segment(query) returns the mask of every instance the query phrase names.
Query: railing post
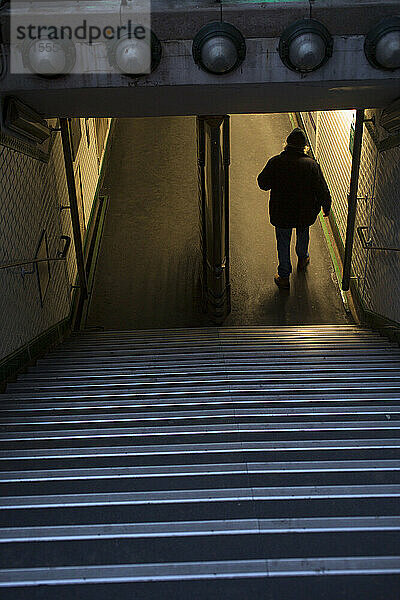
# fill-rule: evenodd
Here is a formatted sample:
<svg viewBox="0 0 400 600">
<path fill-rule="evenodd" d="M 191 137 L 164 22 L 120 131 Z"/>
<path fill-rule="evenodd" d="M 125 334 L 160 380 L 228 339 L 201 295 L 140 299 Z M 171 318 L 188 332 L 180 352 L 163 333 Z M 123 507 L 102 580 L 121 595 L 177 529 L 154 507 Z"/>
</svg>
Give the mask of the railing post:
<svg viewBox="0 0 400 600">
<path fill-rule="evenodd" d="M 60 124 L 64 157 L 67 185 L 68 191 L 75 250 L 80 288 L 81 298 L 85 300 L 88 296 L 86 273 L 84 262 L 83 250 L 80 226 L 74 175 L 72 153 L 68 126 L 68 122 L 66 118 L 60 118 Z"/>
<path fill-rule="evenodd" d="M 205 180 L 205 144 L 204 121 L 203 117 L 197 116 L 197 150 L 198 172 L 199 200 L 199 231 L 202 254 L 201 288 L 202 290 L 202 308 L 205 313 L 207 309 L 207 241 L 206 237 L 207 233 L 206 228 L 206 203 Z"/>
<path fill-rule="evenodd" d="M 355 224 L 357 208 L 358 189 L 361 153 L 363 135 L 364 113 L 364 109 L 358 109 L 356 112 L 356 117 L 354 139 L 353 156 L 351 173 L 350 190 L 348 197 L 348 210 L 345 249 L 345 254 L 343 267 L 342 290 L 348 292 L 350 285 L 351 266 L 352 256 Z"/>
<path fill-rule="evenodd" d="M 229 258 L 229 160 L 229 119 L 225 116 L 199 116 L 198 121 L 198 160 L 200 168 L 200 179 L 202 222 L 203 266 L 203 284 L 204 308 L 215 325 L 222 323 L 230 311 Z"/>
<path fill-rule="evenodd" d="M 225 222 L 225 238 L 226 260 L 226 265 L 225 269 L 226 273 L 228 306 L 226 311 L 230 314 L 231 310 L 230 274 L 230 164 L 231 160 L 230 151 L 230 116 L 226 115 L 224 118 L 223 129 L 223 154 L 224 176 L 224 200 Z"/>
</svg>

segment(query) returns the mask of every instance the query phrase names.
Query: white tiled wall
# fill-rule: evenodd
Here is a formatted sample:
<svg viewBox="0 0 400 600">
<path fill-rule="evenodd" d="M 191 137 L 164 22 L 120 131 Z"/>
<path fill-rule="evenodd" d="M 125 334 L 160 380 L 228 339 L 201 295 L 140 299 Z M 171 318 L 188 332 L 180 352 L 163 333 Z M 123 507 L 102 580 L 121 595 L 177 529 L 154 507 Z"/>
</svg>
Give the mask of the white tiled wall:
<svg viewBox="0 0 400 600">
<path fill-rule="evenodd" d="M 398 147 L 380 153 L 377 161 L 375 193 L 371 214 L 371 228 L 370 232 L 374 245 L 384 247 L 400 248 L 400 148 Z M 365 298 L 372 310 L 389 318 L 394 321 L 400 321 L 400 252 L 388 251 L 369 251 L 364 292 Z M 387 133 L 378 127 L 380 139 L 387 137 Z"/>
<path fill-rule="evenodd" d="M 366 118 L 375 117 L 375 124 L 365 125 L 361 158 L 356 226 L 369 226 L 374 245 L 381 246 L 400 247 L 400 147 L 378 153 L 377 142 L 388 135 L 379 125 L 380 111 L 366 110 Z M 349 148 L 350 140 L 350 132 L 355 111 L 322 111 L 318 113 L 316 139 L 313 149 L 317 159 L 321 166 L 331 191 L 333 200 L 332 210 L 343 244 L 346 236 L 347 208 L 347 195 L 349 190 L 352 156 Z M 367 308 L 394 321 L 400 322 L 400 253 L 364 250 L 357 234 L 355 234 L 352 267 L 360 293 L 364 300 Z M 307 114 L 302 114 L 304 125 L 308 127 Z"/>
<path fill-rule="evenodd" d="M 50 257 L 54 257 L 62 246 L 60 235 L 68 235 L 72 238 L 70 210 L 60 211 L 60 207 L 69 205 L 60 134 L 57 132 L 48 164 L 0 144 L 0 264 L 31 258 L 35 257 L 41 233 L 46 230 Z M 7 356 L 69 315 L 71 299 L 71 284 L 75 282 L 76 268 L 74 249 L 72 241 L 67 263 L 59 262 L 50 263 L 51 278 L 42 304 L 40 296 L 37 273 L 22 275 L 20 266 L 0 271 L 0 360 Z M 89 135 L 89 147 L 87 141 L 84 118 L 81 120 L 82 136 L 74 167 L 81 169 L 86 221 L 89 217 L 99 177 L 100 163 L 98 159 L 94 119 L 88 119 Z M 25 270 L 31 270 L 31 266 L 27 266 Z"/>
</svg>

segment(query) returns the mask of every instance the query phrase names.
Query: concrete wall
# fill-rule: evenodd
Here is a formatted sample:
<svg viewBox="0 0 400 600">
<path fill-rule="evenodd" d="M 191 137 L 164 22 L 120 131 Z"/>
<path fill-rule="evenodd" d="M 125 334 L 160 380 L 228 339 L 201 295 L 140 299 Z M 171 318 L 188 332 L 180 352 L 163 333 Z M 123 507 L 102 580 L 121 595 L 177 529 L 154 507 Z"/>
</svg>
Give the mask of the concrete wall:
<svg viewBox="0 0 400 600">
<path fill-rule="evenodd" d="M 212 0 L 153 0 L 151 20 L 153 30 L 161 42 L 162 58 L 159 67 L 151 74 L 137 77 L 127 76 L 117 71 L 109 73 L 110 64 L 101 40 L 89 47 L 78 42 L 76 49 L 85 67 L 80 75 L 77 71 L 62 77 L 48 78 L 6 72 L 0 95 L 16 95 L 48 117 L 59 116 L 98 116 L 133 117 L 178 115 L 257 113 L 376 107 L 384 107 L 400 95 L 400 73 L 376 69 L 369 64 L 364 52 L 365 35 L 383 18 L 399 13 L 399 0 L 304 0 L 284 2 L 231 1 L 219 3 Z M 328 28 L 334 40 L 334 53 L 325 65 L 313 73 L 297 73 L 288 69 L 281 60 L 277 49 L 282 32 L 298 19 L 309 18 L 310 14 Z M 246 57 L 240 68 L 222 76 L 207 73 L 194 63 L 192 52 L 193 39 L 204 24 L 220 19 L 221 7 L 223 20 L 236 26 L 246 39 Z M 121 8 L 116 0 L 102 4 L 102 10 L 113 14 Z M 95 70 L 91 57 L 97 55 Z"/>
<path fill-rule="evenodd" d="M 60 235 L 69 235 L 72 239 L 72 229 L 69 209 L 60 211 L 60 207 L 69 205 L 60 134 L 56 133 L 48 161 L 37 155 L 22 144 L 14 144 L 11 139 L 2 138 L 0 148 L 0 264 L 34 258 L 44 231 L 47 237 L 48 257 L 54 257 L 63 246 Z M 18 267 L 0 270 L 0 360 L 12 353 L 69 315 L 71 303 L 72 289 L 76 275 L 76 266 L 74 248 L 72 242 L 67 262 L 50 262 L 50 280 L 42 290 L 37 271 L 27 275 Z M 94 119 L 81 119 L 82 136 L 74 165 L 75 173 L 81 172 L 84 212 L 85 219 L 81 227 L 87 226 L 99 177 L 103 152 L 98 156 Z M 31 271 L 33 266 L 27 265 L 24 270 Z M 47 268 L 43 262 L 42 269 Z"/>
<path fill-rule="evenodd" d="M 85 73 L 56 78 L 50 81 L 34 76 L 9 77 L 4 80 L 1 93 L 18 97 L 47 117 L 84 115 L 95 116 L 134 117 L 209 114 L 268 113 L 296 111 L 374 107 L 385 107 L 400 95 L 400 78 L 398 74 L 373 68 L 364 55 L 364 36 L 335 37 L 334 41 L 335 51 L 331 59 L 317 71 L 307 74 L 292 72 L 282 62 L 277 51 L 280 38 L 254 38 L 246 40 L 247 48 L 246 59 L 240 68 L 222 76 L 207 73 L 194 63 L 192 55 L 192 40 L 171 40 L 163 43 L 163 58 L 159 67 L 150 75 L 134 78 L 118 74 Z"/>
<path fill-rule="evenodd" d="M 365 123 L 361 160 L 356 227 L 367 226 L 366 238 L 371 237 L 374 246 L 395 247 L 400 248 L 399 224 L 400 220 L 400 147 L 380 152 L 377 145 L 389 135 L 378 125 L 381 110 L 367 110 L 366 118 L 375 117 L 375 123 Z M 347 196 L 349 189 L 352 156 L 351 149 L 351 139 L 355 110 L 345 111 L 320 111 L 316 119 L 316 134 L 313 149 L 318 161 L 321 165 L 333 197 L 332 219 L 339 233 L 339 245 L 345 242 L 347 211 Z M 354 251 L 352 265 L 353 275 L 356 279 L 359 292 L 367 308 L 394 321 L 400 322 L 400 253 L 392 251 L 377 251 L 364 249 L 357 234 L 354 241 Z M 307 131 L 309 127 L 309 114 L 302 114 Z"/>
</svg>

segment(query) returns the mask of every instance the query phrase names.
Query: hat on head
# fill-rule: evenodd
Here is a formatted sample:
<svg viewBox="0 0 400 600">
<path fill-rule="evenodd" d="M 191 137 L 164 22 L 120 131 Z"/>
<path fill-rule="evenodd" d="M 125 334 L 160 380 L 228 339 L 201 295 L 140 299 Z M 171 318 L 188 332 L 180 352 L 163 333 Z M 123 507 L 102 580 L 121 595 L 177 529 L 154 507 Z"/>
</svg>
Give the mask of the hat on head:
<svg viewBox="0 0 400 600">
<path fill-rule="evenodd" d="M 294 147 L 297 148 L 304 148 L 307 144 L 307 142 L 305 134 L 303 130 L 297 127 L 288 136 L 286 141 L 288 146 Z"/>
</svg>

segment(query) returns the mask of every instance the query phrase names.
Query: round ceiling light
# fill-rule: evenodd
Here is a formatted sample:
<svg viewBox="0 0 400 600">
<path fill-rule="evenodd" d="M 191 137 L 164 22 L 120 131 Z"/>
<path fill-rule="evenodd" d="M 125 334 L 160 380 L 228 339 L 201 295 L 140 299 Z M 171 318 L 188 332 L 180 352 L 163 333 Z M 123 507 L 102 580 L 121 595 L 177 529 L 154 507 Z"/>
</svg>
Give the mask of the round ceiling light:
<svg viewBox="0 0 400 600">
<path fill-rule="evenodd" d="M 195 63 L 199 65 L 202 69 L 210 73 L 220 75 L 228 73 L 239 67 L 246 55 L 246 45 L 245 40 L 240 31 L 235 27 L 228 23 L 220 22 L 212 22 L 203 27 L 197 34 L 193 42 L 192 52 Z"/>
<path fill-rule="evenodd" d="M 400 16 L 395 16 L 382 19 L 374 28 L 370 30 L 366 37 L 364 46 L 365 54 L 370 64 L 376 68 L 387 70 L 395 70 L 400 68 Z"/>
<path fill-rule="evenodd" d="M 116 43 L 110 47 L 109 55 L 110 63 L 119 71 L 126 75 L 134 76 L 138 76 L 151 73 L 157 68 L 160 63 L 162 55 L 162 45 L 152 30 L 149 35 L 147 35 L 142 39 L 126 36 L 116 41 Z M 149 45 L 149 36 L 150 38 L 150 48 Z"/>
<path fill-rule="evenodd" d="M 281 60 L 288 68 L 297 72 L 306 73 L 313 72 L 325 64 L 332 55 L 333 49 L 333 39 L 329 32 L 324 25 L 313 19 L 302 19 L 294 23 L 285 30 L 281 36 L 278 49 Z"/>
<path fill-rule="evenodd" d="M 70 40 L 62 40 L 58 41 L 46 39 L 33 40 L 26 44 L 22 48 L 22 56 L 24 67 L 33 73 L 40 76 L 47 77 L 54 77 L 67 74 L 73 69 L 76 59 L 76 52 L 74 43 Z"/>
</svg>

